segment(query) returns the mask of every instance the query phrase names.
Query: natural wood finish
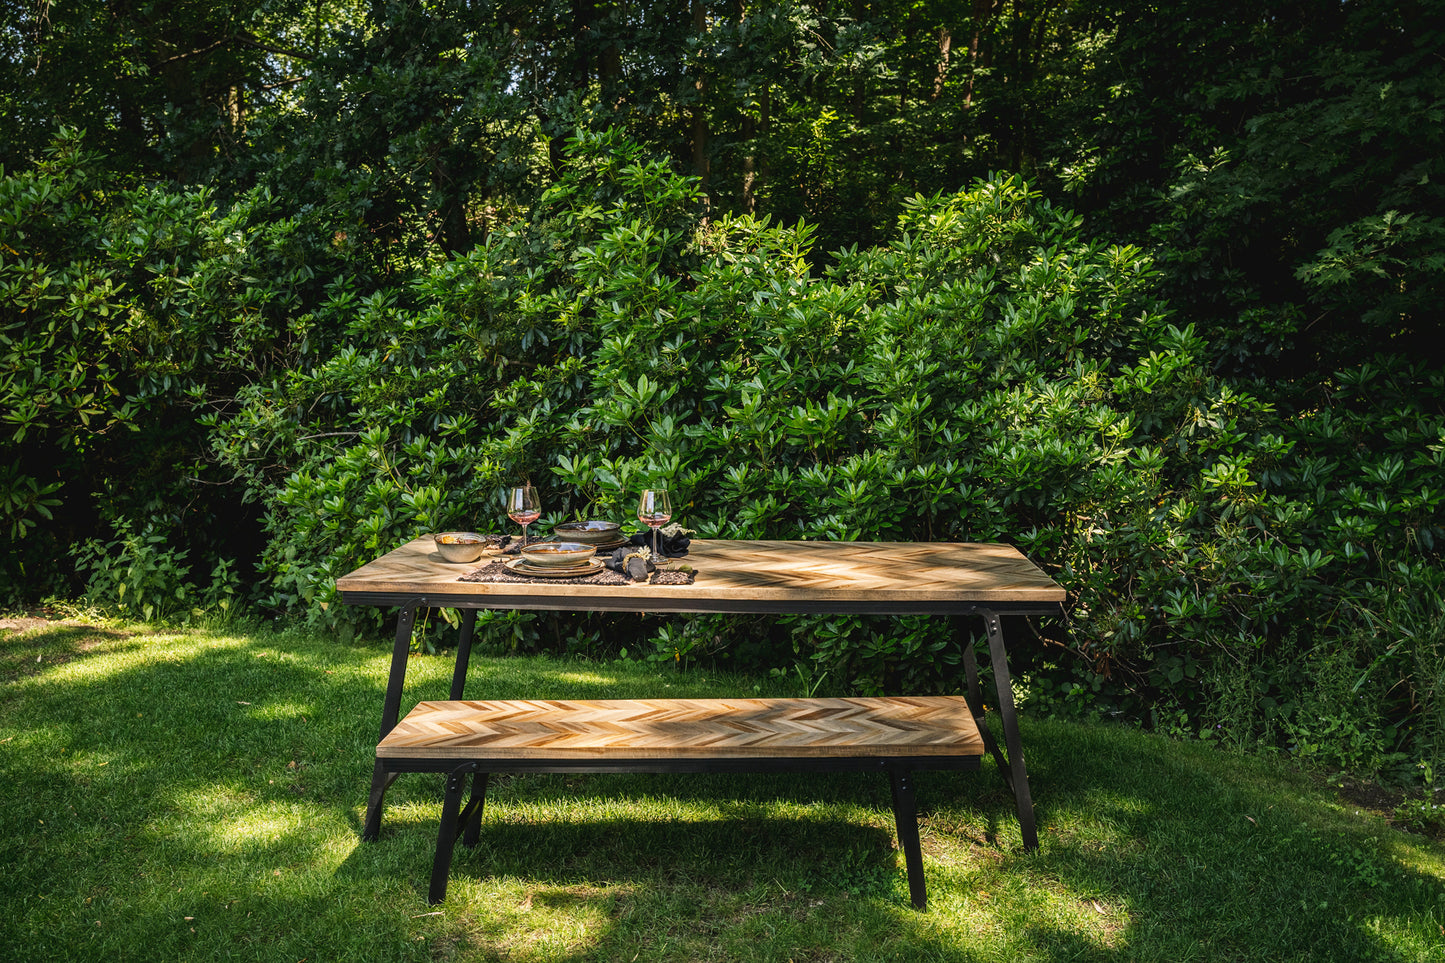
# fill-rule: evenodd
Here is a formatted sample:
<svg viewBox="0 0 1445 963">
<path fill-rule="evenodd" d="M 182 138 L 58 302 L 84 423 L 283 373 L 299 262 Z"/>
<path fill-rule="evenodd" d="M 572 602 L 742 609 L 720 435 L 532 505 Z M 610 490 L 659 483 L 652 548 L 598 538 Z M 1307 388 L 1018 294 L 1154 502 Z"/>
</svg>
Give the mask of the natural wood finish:
<svg viewBox="0 0 1445 963">
<path fill-rule="evenodd" d="M 694 584 L 606 586 L 459 582 L 458 578 L 476 566 L 448 564 L 440 558 L 429 536 L 420 537 L 336 581 L 343 601 L 361 604 L 400 604 L 385 597 L 416 596 L 435 606 L 616 610 L 768 612 L 772 611 L 957 612 L 968 603 L 1029 604 L 1053 612 L 1065 597 L 1064 590 L 1010 545 L 971 543 L 841 542 L 693 540 L 687 562 L 698 571 Z"/>
<path fill-rule="evenodd" d="M 378 759 L 530 760 L 538 762 L 608 756 L 636 759 L 794 758 L 803 759 L 858 757 L 981 756 L 985 745 L 963 697 L 931 697 L 799 699 L 719 699 L 456 701 L 421 702 L 378 744 Z"/>
</svg>

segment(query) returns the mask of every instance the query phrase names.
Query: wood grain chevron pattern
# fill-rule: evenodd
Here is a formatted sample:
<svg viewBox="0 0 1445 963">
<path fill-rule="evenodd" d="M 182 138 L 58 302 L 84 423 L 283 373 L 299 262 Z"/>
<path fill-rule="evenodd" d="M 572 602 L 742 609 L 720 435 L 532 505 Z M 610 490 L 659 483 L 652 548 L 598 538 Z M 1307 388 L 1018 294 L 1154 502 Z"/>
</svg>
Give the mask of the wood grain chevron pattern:
<svg viewBox="0 0 1445 963">
<path fill-rule="evenodd" d="M 598 757 L 605 754 L 625 758 L 680 759 L 730 757 L 807 758 L 982 755 L 985 747 L 963 697 L 933 697 L 801 699 L 727 699 L 444 701 L 419 703 L 378 745 L 378 758 L 431 758 L 537 760 Z"/>
<path fill-rule="evenodd" d="M 687 560 L 698 572 L 693 585 L 663 586 L 636 584 L 613 586 L 538 584 L 462 583 L 457 578 L 472 568 L 443 562 L 428 536 L 415 540 L 337 580 L 343 600 L 375 605 L 366 595 L 380 594 L 426 596 L 433 605 L 461 604 L 485 607 L 668 611 L 813 611 L 946 612 L 966 603 L 1037 603 L 1055 606 L 1065 598 L 1064 590 L 1010 545 L 971 543 L 843 542 L 694 540 Z"/>
</svg>

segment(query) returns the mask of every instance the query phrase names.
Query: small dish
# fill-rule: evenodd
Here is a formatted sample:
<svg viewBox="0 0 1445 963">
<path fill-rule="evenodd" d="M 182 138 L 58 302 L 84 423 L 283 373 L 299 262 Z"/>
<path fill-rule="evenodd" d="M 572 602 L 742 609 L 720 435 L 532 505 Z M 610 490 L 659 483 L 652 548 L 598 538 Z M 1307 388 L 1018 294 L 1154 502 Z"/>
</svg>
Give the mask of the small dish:
<svg viewBox="0 0 1445 963">
<path fill-rule="evenodd" d="M 574 567 L 584 564 L 595 555 L 596 547 L 590 544 L 563 541 L 534 543 L 523 547 L 520 553 L 523 559 L 527 561 L 531 567 L 550 569 Z"/>
<path fill-rule="evenodd" d="M 608 544 L 617 542 L 621 539 L 619 523 L 602 520 L 588 520 L 559 523 L 553 529 L 554 534 L 567 541 L 596 545 Z"/>
<path fill-rule="evenodd" d="M 569 578 L 589 576 L 603 570 L 606 566 L 602 559 L 593 557 L 579 565 L 557 566 L 533 566 L 524 558 L 514 558 L 504 563 L 509 570 L 517 574 L 531 577 L 552 578 Z"/>
<path fill-rule="evenodd" d="M 473 532 L 446 532 L 434 534 L 433 538 L 438 551 L 446 561 L 456 563 L 465 563 L 479 560 L 487 548 L 489 543 L 486 537 Z"/>
</svg>

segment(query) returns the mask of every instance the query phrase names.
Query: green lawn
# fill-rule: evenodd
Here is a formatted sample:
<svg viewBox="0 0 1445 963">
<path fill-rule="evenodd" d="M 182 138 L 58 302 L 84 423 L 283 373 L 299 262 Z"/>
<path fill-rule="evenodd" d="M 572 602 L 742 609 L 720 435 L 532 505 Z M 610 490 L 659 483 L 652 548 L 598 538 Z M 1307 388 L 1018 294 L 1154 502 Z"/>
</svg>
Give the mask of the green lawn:
<svg viewBox="0 0 1445 963">
<path fill-rule="evenodd" d="M 910 910 L 883 776 L 531 776 L 494 780 L 479 849 L 458 849 L 446 904 L 429 908 L 424 897 L 441 791 L 440 776 L 406 776 L 393 787 L 381 841 L 358 842 L 388 662 L 387 645 L 350 646 L 297 634 L 242 634 L 47 624 L 0 636 L 0 960 L 535 960 L 956 961 L 1195 960 L 1445 960 L 1445 846 L 1397 831 L 1285 765 L 1117 728 L 1022 720 L 1043 844 L 1036 854 L 1022 852 L 1009 797 L 990 762 L 977 774 L 924 774 L 918 779 L 930 910 Z M 634 665 L 475 658 L 467 695 L 587 697 L 751 694 L 753 682 Z M 422 697 L 444 697 L 451 667 L 445 657 L 414 658 L 403 710 Z"/>
</svg>

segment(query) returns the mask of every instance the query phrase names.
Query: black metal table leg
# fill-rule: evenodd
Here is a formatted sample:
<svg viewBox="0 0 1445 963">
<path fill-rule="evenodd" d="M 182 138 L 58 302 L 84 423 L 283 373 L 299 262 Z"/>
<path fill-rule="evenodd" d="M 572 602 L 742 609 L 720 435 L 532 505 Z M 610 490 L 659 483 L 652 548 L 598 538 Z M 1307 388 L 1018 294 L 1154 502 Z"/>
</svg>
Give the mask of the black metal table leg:
<svg viewBox="0 0 1445 963">
<path fill-rule="evenodd" d="M 1023 844 L 1026 850 L 1036 850 L 1038 846 L 1035 818 L 1023 753 L 1008 664 L 1006 647 L 999 616 L 991 610 L 980 607 L 979 614 L 983 617 L 988 638 L 995 685 L 1009 762 L 1009 786 L 1014 791 Z"/>
<path fill-rule="evenodd" d="M 464 685 L 469 664 L 470 651 L 478 614 L 478 609 L 465 609 L 459 633 L 456 660 L 449 698 L 453 701 L 462 700 Z"/>
<path fill-rule="evenodd" d="M 987 750 L 992 756 L 1006 784 L 1012 789 L 1012 780 L 1010 767 L 987 723 L 978 676 L 977 662 L 969 634 L 964 628 L 964 616 L 955 616 L 953 620 L 955 628 L 955 637 L 961 649 L 966 681 L 965 699 Z"/>
<path fill-rule="evenodd" d="M 387 688 L 381 721 L 379 741 L 387 736 L 397 723 L 416 610 L 424 599 L 400 607 Z M 374 767 L 362 836 L 364 840 L 376 840 L 379 835 L 385 792 L 397 775 L 383 770 L 380 760 L 376 760 Z"/>
<path fill-rule="evenodd" d="M 466 806 L 459 817 L 460 822 L 464 825 L 463 845 L 472 849 L 478 844 L 481 818 L 484 812 L 486 793 L 489 781 L 489 773 L 478 771 L 473 774 L 471 795 Z"/>
<path fill-rule="evenodd" d="M 992 755 L 1006 784 L 1014 794 L 1023 843 L 1026 850 L 1038 849 L 1038 840 L 1034 814 L 1024 757 L 1000 617 L 990 609 L 980 607 L 976 612 L 983 620 L 989 646 L 1000 719 L 1004 730 L 1005 756 L 987 725 L 977 673 L 976 657 L 962 625 L 962 616 L 955 620 L 962 649 L 967 686 L 966 699 L 986 747 Z"/>
<path fill-rule="evenodd" d="M 914 908 L 921 910 L 926 909 L 926 888 L 921 855 L 921 844 L 918 830 L 916 797 L 911 772 L 905 769 L 891 769 L 890 779 L 895 822 L 900 848 L 904 855 L 911 902 Z"/>
</svg>

